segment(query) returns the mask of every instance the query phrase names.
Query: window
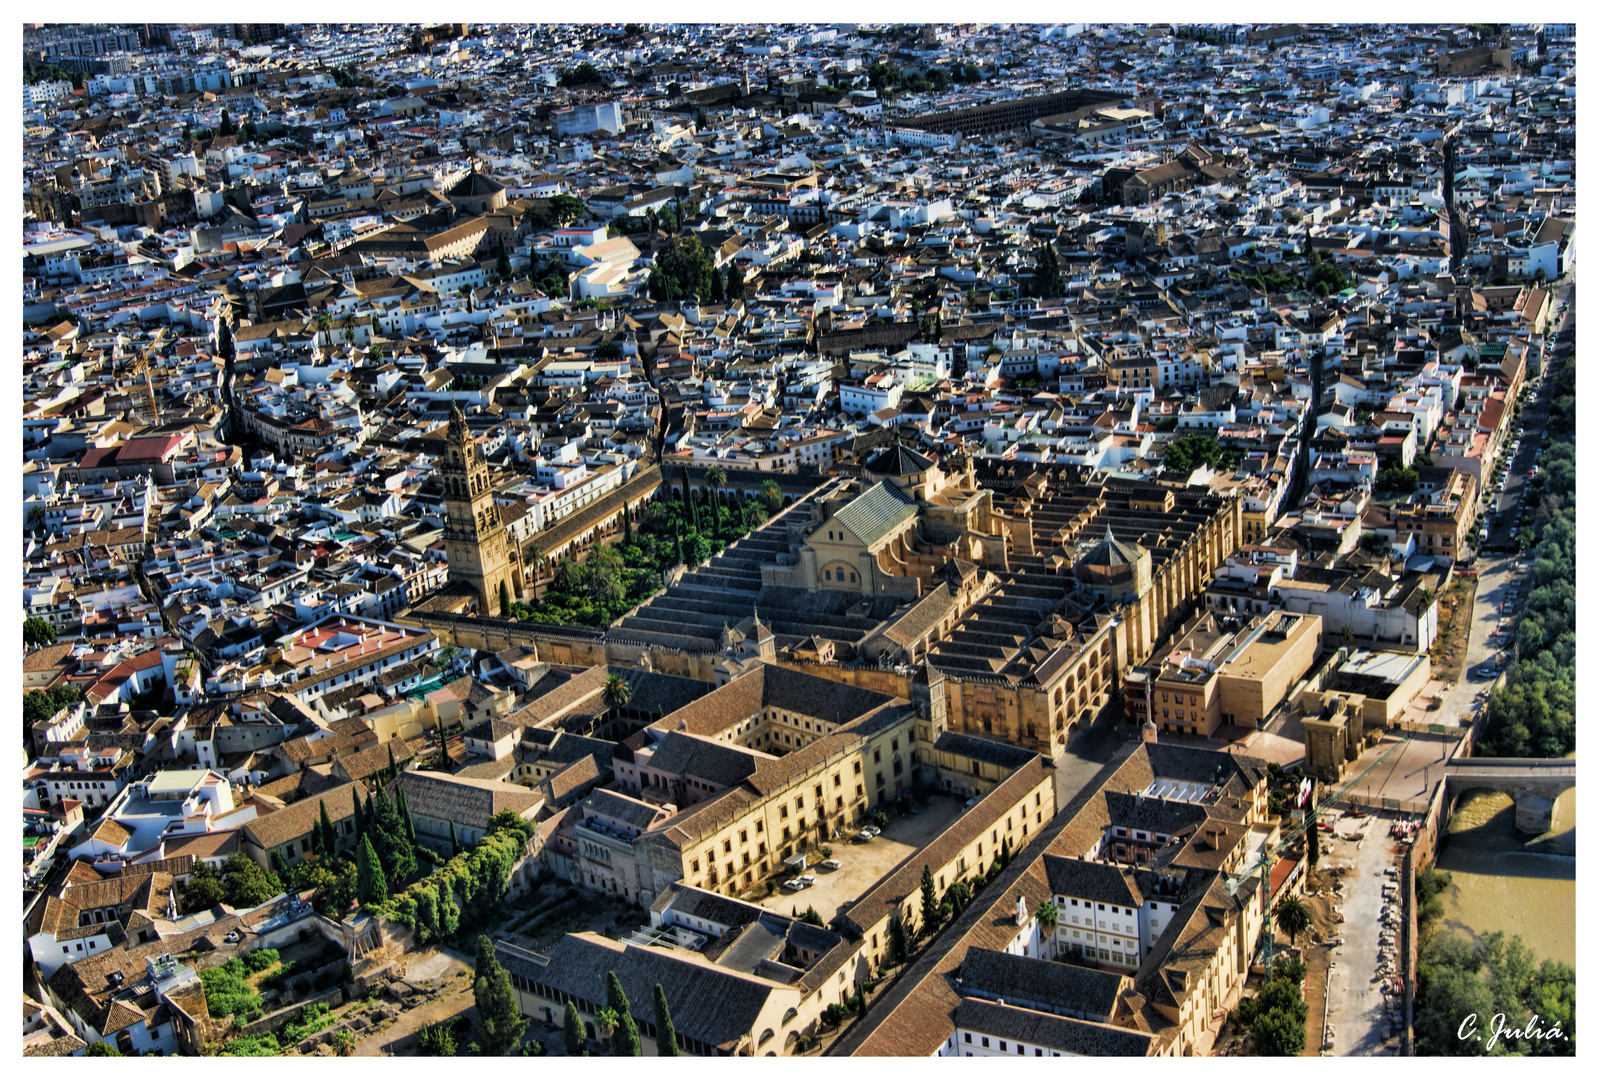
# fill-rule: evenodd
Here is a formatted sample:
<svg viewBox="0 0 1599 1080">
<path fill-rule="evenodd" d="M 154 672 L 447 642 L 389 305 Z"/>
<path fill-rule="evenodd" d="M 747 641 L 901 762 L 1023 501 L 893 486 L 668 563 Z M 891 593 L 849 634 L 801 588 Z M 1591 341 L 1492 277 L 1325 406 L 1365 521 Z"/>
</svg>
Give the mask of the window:
<svg viewBox="0 0 1599 1080">
<path fill-rule="evenodd" d="M 804 801 L 803 796 L 797 796 L 795 799 L 795 810 L 804 810 Z"/>
<path fill-rule="evenodd" d="M 740 830 L 739 837 L 739 843 L 743 845 L 748 843 L 748 835 L 747 830 Z"/>
<path fill-rule="evenodd" d="M 853 763 L 853 771 L 855 775 L 860 775 L 862 771 L 862 763 L 858 760 Z"/>
<path fill-rule="evenodd" d="M 724 839 L 724 853 L 730 854 L 732 851 L 732 844 L 731 839 Z"/>
<path fill-rule="evenodd" d="M 786 820 L 789 815 L 788 807 L 785 804 L 780 807 L 780 818 Z M 787 834 L 787 830 L 785 830 L 785 838 Z"/>
<path fill-rule="evenodd" d="M 834 774 L 832 777 L 835 789 L 841 787 L 842 783 L 840 774 Z"/>
<path fill-rule="evenodd" d="M 757 820 L 755 824 L 756 833 L 759 835 L 764 831 L 764 821 Z"/>
<path fill-rule="evenodd" d="M 880 763 L 881 759 L 881 748 L 874 749 L 874 763 Z"/>
</svg>

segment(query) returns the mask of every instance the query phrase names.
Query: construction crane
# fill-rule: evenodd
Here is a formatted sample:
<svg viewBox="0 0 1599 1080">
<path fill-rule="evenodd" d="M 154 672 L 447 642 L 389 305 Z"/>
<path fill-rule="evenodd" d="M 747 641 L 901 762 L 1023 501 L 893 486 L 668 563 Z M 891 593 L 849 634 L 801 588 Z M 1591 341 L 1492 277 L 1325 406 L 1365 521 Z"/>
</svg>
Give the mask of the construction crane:
<svg viewBox="0 0 1599 1080">
<path fill-rule="evenodd" d="M 1316 818 L 1314 793 L 1306 810 L 1303 820 L 1283 835 L 1279 842 L 1268 849 L 1264 849 L 1249 867 L 1235 874 L 1227 875 L 1225 888 L 1230 895 L 1235 894 L 1239 885 L 1267 867 L 1308 828 L 1314 827 Z M 1408 732 L 1404 738 L 1396 742 L 1381 754 L 1356 776 L 1342 785 L 1328 798 L 1322 801 L 1323 805 L 1335 804 L 1341 800 L 1368 775 L 1397 751 L 1408 745 L 1412 737 Z M 1269 970 L 1272 960 L 1273 936 L 1266 904 L 1270 890 L 1269 879 L 1263 879 L 1261 891 L 1261 911 L 1263 922 L 1263 963 Z"/>
<path fill-rule="evenodd" d="M 126 369 L 136 382 L 142 378 L 145 408 L 153 425 L 159 426 L 160 420 L 150 373 L 151 361 L 156 351 L 162 343 L 166 334 L 166 327 L 157 330 L 150 345 L 140 353 Z"/>
</svg>

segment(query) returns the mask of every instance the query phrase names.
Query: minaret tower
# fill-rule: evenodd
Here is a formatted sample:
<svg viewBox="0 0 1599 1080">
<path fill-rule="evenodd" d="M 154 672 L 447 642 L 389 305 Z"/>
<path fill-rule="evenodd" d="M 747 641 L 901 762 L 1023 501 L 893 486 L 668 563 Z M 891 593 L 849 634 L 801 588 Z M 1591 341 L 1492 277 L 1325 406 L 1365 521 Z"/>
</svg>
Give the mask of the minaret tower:
<svg viewBox="0 0 1599 1080">
<path fill-rule="evenodd" d="M 452 407 L 447 431 L 446 452 L 442 468 L 446 522 L 444 533 L 449 580 L 469 584 L 477 594 L 479 614 L 506 616 L 501 609 L 500 586 L 503 581 L 511 599 L 518 599 L 522 592 L 523 569 L 519 550 L 508 536 L 498 508 L 494 503 L 487 464 L 481 457 L 467 427 L 465 417 L 457 407 Z"/>
</svg>

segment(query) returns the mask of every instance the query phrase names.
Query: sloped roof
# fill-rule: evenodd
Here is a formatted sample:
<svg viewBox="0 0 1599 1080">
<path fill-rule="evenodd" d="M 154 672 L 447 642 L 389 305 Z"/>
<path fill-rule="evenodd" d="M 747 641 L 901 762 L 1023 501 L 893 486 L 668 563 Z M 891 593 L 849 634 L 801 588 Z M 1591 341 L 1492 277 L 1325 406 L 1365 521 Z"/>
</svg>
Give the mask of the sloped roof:
<svg viewBox="0 0 1599 1080">
<path fill-rule="evenodd" d="M 566 935 L 550 952 L 544 965 L 502 947 L 497 949 L 499 961 L 511 972 L 552 987 L 562 994 L 593 1002 L 606 1001 L 606 976 L 613 971 L 621 983 L 635 1018 L 642 1023 L 653 1022 L 654 985 L 665 986 L 674 1026 L 679 1035 L 707 1045 L 730 1048 L 750 1035 L 771 993 L 786 989 L 766 979 L 718 967 L 687 954 L 614 943 L 587 933 Z"/>
<path fill-rule="evenodd" d="M 866 470 L 872 474 L 891 476 L 902 476 L 926 472 L 934 466 L 934 462 L 919 452 L 901 442 L 896 441 L 893 445 L 880 450 L 869 457 L 865 464 Z"/>
<path fill-rule="evenodd" d="M 1119 566 L 1135 564 L 1146 552 L 1139 544 L 1116 541 L 1111 530 L 1107 525 L 1105 537 L 1083 557 L 1082 562 L 1088 565 L 1101 566 Z"/>
<path fill-rule="evenodd" d="M 835 513 L 834 520 L 859 538 L 863 544 L 871 547 L 917 513 L 917 503 L 893 484 L 883 481 L 866 490 Z"/>
<path fill-rule="evenodd" d="M 504 190 L 504 185 L 487 175 L 474 169 L 450 188 L 446 194 L 448 198 L 477 197 L 492 195 Z"/>
</svg>

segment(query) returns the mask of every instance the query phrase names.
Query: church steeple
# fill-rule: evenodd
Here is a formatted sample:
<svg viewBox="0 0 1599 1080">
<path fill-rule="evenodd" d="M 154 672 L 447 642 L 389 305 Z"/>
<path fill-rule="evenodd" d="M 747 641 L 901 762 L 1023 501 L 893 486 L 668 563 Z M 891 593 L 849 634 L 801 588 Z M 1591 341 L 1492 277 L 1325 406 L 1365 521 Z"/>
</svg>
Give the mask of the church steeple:
<svg viewBox="0 0 1599 1080">
<path fill-rule="evenodd" d="M 445 538 L 449 580 L 470 585 L 477 594 L 480 614 L 503 614 L 500 593 L 502 582 L 511 600 L 521 596 L 524 575 L 519 550 L 507 536 L 503 520 L 495 502 L 487 464 L 481 456 L 462 412 L 453 405 L 447 425 L 445 454 L 441 466 L 446 516 Z"/>
</svg>

